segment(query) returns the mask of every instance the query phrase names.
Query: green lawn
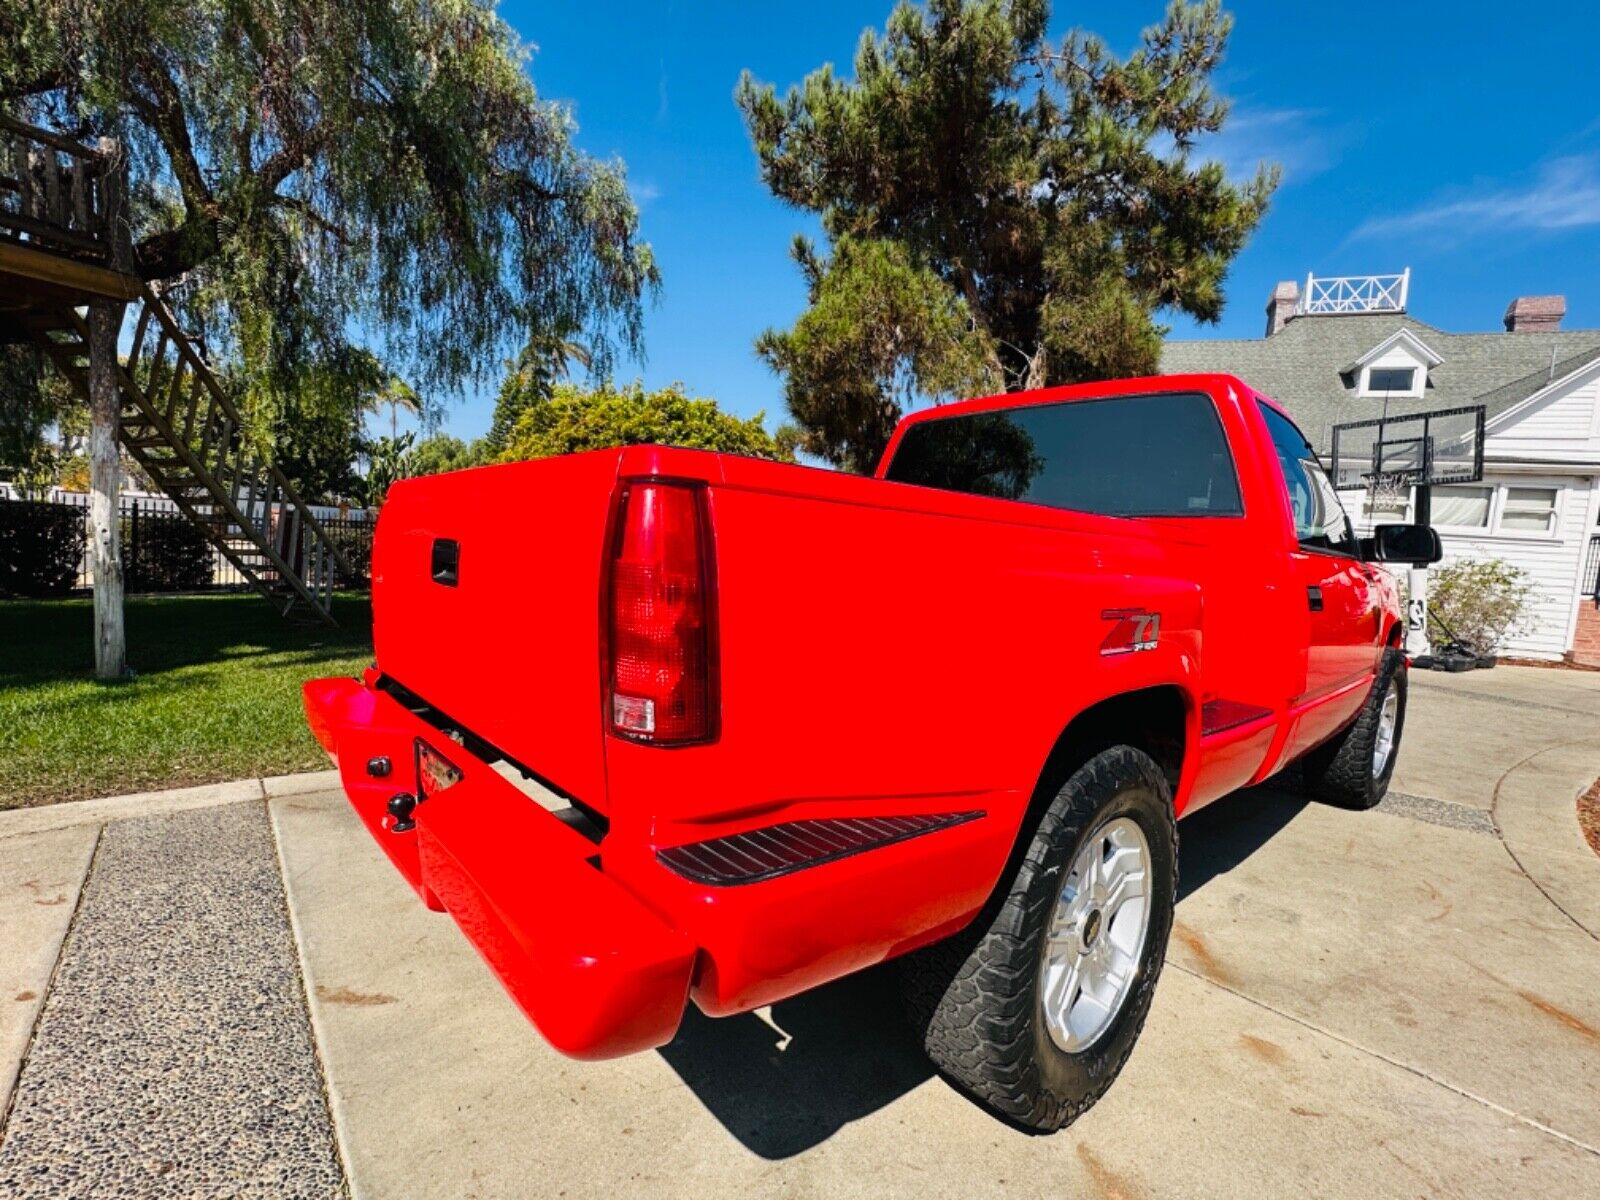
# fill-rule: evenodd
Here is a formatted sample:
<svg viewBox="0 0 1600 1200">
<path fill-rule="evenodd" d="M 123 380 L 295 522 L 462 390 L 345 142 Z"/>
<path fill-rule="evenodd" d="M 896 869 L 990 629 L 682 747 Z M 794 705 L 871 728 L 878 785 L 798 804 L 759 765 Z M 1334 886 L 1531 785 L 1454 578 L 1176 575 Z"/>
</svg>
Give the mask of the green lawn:
<svg viewBox="0 0 1600 1200">
<path fill-rule="evenodd" d="M 92 678 L 92 603 L 88 600 L 0 602 L 0 809 L 183 785 L 325 768 L 328 760 L 305 727 L 299 686 L 312 677 L 355 674 L 371 662 L 369 604 L 365 596 L 336 597 L 337 628 L 299 626 L 284 620 L 261 598 L 253 594 L 131 598 L 126 605 L 128 656 L 134 678 L 103 684 Z"/>
</svg>

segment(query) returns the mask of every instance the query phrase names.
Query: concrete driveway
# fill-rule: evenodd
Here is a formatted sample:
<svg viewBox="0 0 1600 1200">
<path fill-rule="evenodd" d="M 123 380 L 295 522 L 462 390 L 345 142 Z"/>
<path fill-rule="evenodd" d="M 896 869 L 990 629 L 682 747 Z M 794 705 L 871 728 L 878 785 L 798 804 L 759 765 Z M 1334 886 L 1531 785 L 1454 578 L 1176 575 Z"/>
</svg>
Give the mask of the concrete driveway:
<svg viewBox="0 0 1600 1200">
<path fill-rule="evenodd" d="M 1573 798 L 1600 773 L 1600 676 L 1507 667 L 1463 676 L 1417 674 L 1393 796 L 1377 813 L 1346 813 L 1267 789 L 1228 798 L 1183 823 L 1179 919 L 1149 1024 L 1123 1076 L 1100 1105 L 1062 1135 L 1030 1137 L 995 1121 L 933 1076 L 900 1023 L 891 970 L 878 969 L 749 1016 L 710 1022 L 691 1011 L 677 1040 L 661 1051 L 601 1065 L 567 1062 L 540 1042 L 448 919 L 424 911 L 333 793 L 312 791 L 108 821 L 105 807 L 0 815 L 0 1096 L 12 1091 L 0 1137 L 0 1195 L 483 1197 L 780 1195 L 1051 1196 L 1600 1196 L 1600 863 L 1578 834 Z"/>
</svg>

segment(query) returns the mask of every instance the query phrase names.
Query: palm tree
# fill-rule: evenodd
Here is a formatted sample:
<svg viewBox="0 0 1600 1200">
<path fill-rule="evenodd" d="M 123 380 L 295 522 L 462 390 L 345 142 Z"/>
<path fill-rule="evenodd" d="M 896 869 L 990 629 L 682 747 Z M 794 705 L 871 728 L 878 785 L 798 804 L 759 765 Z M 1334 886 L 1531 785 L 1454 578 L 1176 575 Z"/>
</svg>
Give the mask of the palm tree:
<svg viewBox="0 0 1600 1200">
<path fill-rule="evenodd" d="M 563 332 L 531 334 L 515 360 L 504 363 L 507 373 L 502 383 L 486 443 L 492 453 L 497 454 L 504 446 L 522 412 L 531 405 L 548 400 L 557 381 L 570 378 L 570 365 L 575 362 L 587 370 L 593 365 L 590 347 Z"/>
<path fill-rule="evenodd" d="M 399 410 L 403 409 L 420 418 L 424 411 L 423 401 L 415 390 L 398 376 L 391 374 L 383 385 L 369 395 L 363 406 L 364 411 L 376 413 L 386 404 L 389 408 L 391 419 L 391 440 L 397 436 L 397 415 Z"/>
<path fill-rule="evenodd" d="M 588 345 L 575 339 L 567 338 L 556 338 L 550 348 L 558 377 L 570 378 L 570 364 L 575 362 L 586 371 L 592 366 L 592 354 Z"/>
</svg>

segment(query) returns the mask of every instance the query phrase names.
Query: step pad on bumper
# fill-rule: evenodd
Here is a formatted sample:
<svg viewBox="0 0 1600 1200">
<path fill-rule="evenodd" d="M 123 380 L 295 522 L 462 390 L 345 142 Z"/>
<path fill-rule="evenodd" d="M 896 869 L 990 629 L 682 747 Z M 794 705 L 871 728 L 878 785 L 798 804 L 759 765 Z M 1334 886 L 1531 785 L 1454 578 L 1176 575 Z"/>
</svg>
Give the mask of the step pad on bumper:
<svg viewBox="0 0 1600 1200">
<path fill-rule="evenodd" d="M 832 818 L 800 820 L 657 851 L 657 858 L 682 877 L 711 886 L 729 886 L 763 881 L 974 820 L 984 815 L 981 810 L 868 818 Z"/>
</svg>

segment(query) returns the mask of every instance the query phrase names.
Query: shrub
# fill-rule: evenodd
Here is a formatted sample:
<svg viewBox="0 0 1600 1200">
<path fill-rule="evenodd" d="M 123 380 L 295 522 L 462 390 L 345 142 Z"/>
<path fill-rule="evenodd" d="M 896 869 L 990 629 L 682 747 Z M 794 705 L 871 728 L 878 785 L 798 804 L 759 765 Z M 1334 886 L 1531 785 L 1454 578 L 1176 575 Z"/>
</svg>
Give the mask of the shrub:
<svg viewBox="0 0 1600 1200">
<path fill-rule="evenodd" d="M 487 447 L 481 439 L 469 444 L 448 434 L 436 433 L 419 441 L 406 455 L 406 477 L 413 478 L 459 470 L 481 465 L 486 461 Z"/>
<path fill-rule="evenodd" d="M 1445 632 L 1471 645 L 1480 655 L 1496 652 L 1508 636 L 1525 631 L 1530 621 L 1529 609 L 1535 590 L 1528 572 L 1502 560 L 1461 558 L 1431 572 L 1429 587 L 1429 606 L 1438 616 Z"/>
<path fill-rule="evenodd" d="M 353 574 L 346 571 L 335 562 L 336 585 L 342 588 L 363 589 L 369 586 L 372 536 L 374 526 L 372 522 L 343 519 L 335 521 L 324 521 L 323 524 L 331 543 L 340 549 L 351 566 Z"/>
<path fill-rule="evenodd" d="M 58 484 L 64 491 L 80 493 L 90 492 L 90 466 L 87 458 L 82 455 L 73 455 L 60 459 Z"/>
<path fill-rule="evenodd" d="M 648 443 L 701 449 L 793 462 L 792 448 L 775 440 L 763 427 L 761 414 L 746 420 L 720 410 L 714 400 L 689 397 L 678 383 L 650 393 L 638 381 L 619 388 L 609 383 L 594 391 L 567 384 L 558 385 L 549 399 L 532 405 L 522 412 L 510 434 L 499 461 L 510 462 L 619 446 Z"/>
<path fill-rule="evenodd" d="M 366 507 L 375 510 L 381 506 L 391 485 L 409 476 L 409 452 L 415 440 L 415 432 L 408 432 L 394 437 L 379 437 L 367 445 L 368 469 L 357 490 L 361 495 Z"/>
<path fill-rule="evenodd" d="M 136 529 L 132 518 L 124 516 L 122 526 L 126 585 L 129 591 L 156 592 L 190 591 L 209 586 L 213 581 L 213 566 L 211 548 L 202 532 L 181 515 L 140 515 Z"/>
<path fill-rule="evenodd" d="M 75 587 L 86 544 L 85 510 L 76 507 L 27 501 L 0 501 L 0 594 L 34 597 L 65 595 Z"/>
</svg>

